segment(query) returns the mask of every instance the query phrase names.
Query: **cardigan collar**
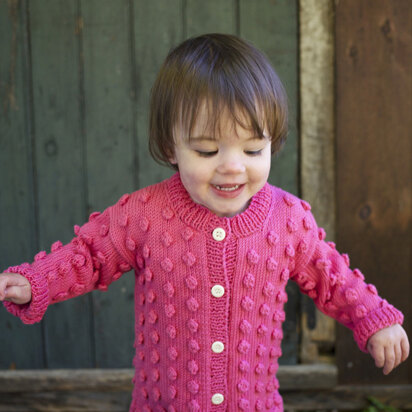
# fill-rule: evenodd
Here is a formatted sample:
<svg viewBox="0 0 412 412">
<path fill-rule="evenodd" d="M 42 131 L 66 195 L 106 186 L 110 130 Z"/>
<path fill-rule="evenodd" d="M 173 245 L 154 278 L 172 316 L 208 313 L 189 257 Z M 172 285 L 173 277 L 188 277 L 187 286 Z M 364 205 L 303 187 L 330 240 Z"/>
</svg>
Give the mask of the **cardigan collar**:
<svg viewBox="0 0 412 412">
<path fill-rule="evenodd" d="M 233 217 L 219 217 L 205 207 L 193 201 L 183 185 L 178 171 L 167 182 L 167 190 L 171 205 L 175 212 L 183 222 L 196 229 L 208 232 L 212 230 L 216 227 L 222 227 L 238 236 L 247 236 L 262 226 L 269 214 L 272 196 L 270 185 L 267 182 L 262 189 L 254 195 L 247 209 L 243 212 Z"/>
</svg>

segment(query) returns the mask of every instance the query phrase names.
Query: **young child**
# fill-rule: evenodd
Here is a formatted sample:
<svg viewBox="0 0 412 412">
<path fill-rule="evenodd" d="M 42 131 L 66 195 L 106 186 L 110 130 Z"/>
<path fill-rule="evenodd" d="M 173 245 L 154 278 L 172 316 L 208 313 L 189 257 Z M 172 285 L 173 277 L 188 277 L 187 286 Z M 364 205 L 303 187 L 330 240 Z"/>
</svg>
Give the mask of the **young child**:
<svg viewBox="0 0 412 412">
<path fill-rule="evenodd" d="M 314 300 L 320 310 L 352 329 L 360 349 L 371 354 L 386 375 L 409 355 L 409 342 L 402 327 L 403 315 L 378 295 L 375 286 L 365 283 L 361 271 L 350 269 L 348 257 L 337 252 L 332 242 L 325 242 L 325 231 L 317 226 L 307 202 L 267 183 L 272 155 L 280 149 L 287 133 L 287 105 L 283 86 L 265 56 L 251 45 L 232 35 L 210 34 L 187 40 L 168 54 L 151 93 L 150 149 L 156 159 L 175 168 L 178 172 L 168 180 L 123 196 L 103 213 L 94 212 L 87 223 L 75 229 L 76 237 L 64 247 L 59 240 L 52 245 L 50 255 L 43 251 L 35 256 L 34 262 L 8 268 L 0 277 L 0 296 L 8 310 L 28 324 L 40 321 L 48 305 L 86 293 L 94 289 L 106 290 L 109 284 L 133 268 L 136 275 L 135 298 L 135 372 L 132 411 L 283 411 L 276 375 L 281 349 L 286 284 L 291 278 Z"/>
</svg>

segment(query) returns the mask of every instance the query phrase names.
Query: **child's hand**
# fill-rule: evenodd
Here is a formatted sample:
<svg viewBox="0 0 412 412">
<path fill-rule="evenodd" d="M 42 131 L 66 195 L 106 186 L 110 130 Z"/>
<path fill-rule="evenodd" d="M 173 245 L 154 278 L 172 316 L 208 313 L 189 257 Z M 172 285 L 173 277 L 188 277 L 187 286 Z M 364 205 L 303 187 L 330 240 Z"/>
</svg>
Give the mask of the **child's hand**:
<svg viewBox="0 0 412 412">
<path fill-rule="evenodd" d="M 17 273 L 0 273 L 0 301 L 10 301 L 16 304 L 24 304 L 30 302 L 31 298 L 31 286 L 28 280 L 23 276 Z"/>
<path fill-rule="evenodd" d="M 396 324 L 381 330 L 377 332 L 369 338 L 367 345 L 367 349 L 375 361 L 375 365 L 378 367 L 384 367 L 383 372 L 386 376 L 389 373 L 402 362 L 406 360 L 409 355 L 409 342 L 405 331 L 400 325 Z"/>
</svg>

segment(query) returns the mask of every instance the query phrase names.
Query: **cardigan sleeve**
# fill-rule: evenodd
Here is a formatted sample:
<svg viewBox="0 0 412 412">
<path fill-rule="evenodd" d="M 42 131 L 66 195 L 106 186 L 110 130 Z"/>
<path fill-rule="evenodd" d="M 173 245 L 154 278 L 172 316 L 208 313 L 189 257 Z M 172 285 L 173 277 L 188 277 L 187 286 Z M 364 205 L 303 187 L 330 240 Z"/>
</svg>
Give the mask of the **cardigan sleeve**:
<svg viewBox="0 0 412 412">
<path fill-rule="evenodd" d="M 348 255 L 339 253 L 333 242 L 325 242 L 325 231 L 317 226 L 316 222 L 306 202 L 306 207 L 301 216 L 305 233 L 304 238 L 299 241 L 307 247 L 308 254 L 304 254 L 302 258 L 297 260 L 294 272 L 291 277 L 299 286 L 301 291 L 313 299 L 317 307 L 325 314 L 332 317 L 353 331 L 355 341 L 363 352 L 367 352 L 366 346 L 369 338 L 379 330 L 397 323 L 403 324 L 403 314 L 379 295 L 375 286 L 365 282 L 365 277 L 359 269 L 351 269 Z"/>
<path fill-rule="evenodd" d="M 49 255 L 44 251 L 39 252 L 34 258 L 33 264 L 26 263 L 8 268 L 3 272 L 18 273 L 26 277 L 30 281 L 32 292 L 32 299 L 28 304 L 18 305 L 11 302 L 4 302 L 4 305 L 9 312 L 18 317 L 26 324 L 32 324 L 41 320 L 49 304 L 66 300 L 86 293 L 96 289 L 105 291 L 110 283 L 120 278 L 123 273 L 131 270 L 131 262 L 120 253 L 114 245 L 113 233 L 119 234 L 111 222 L 113 214 L 121 205 L 122 199 L 117 204 L 107 209 L 102 213 L 96 212 L 91 214 L 87 223 L 80 227 L 75 225 L 75 236 L 68 244 L 64 245 L 59 241 L 53 243 Z"/>
</svg>

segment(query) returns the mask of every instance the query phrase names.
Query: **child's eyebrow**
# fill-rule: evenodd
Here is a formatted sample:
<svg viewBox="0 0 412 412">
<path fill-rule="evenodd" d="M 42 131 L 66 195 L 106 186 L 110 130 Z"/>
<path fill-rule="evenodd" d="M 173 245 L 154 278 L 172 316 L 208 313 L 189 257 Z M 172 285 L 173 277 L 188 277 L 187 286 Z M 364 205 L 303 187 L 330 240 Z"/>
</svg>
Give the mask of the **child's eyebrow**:
<svg viewBox="0 0 412 412">
<path fill-rule="evenodd" d="M 189 139 L 191 141 L 215 141 L 219 139 L 217 139 L 213 137 L 207 136 L 190 136 Z M 262 140 L 262 138 L 258 136 L 252 136 L 248 138 L 247 137 L 246 141 L 258 140 Z M 264 138 L 268 138 L 267 136 L 263 136 Z"/>
</svg>

